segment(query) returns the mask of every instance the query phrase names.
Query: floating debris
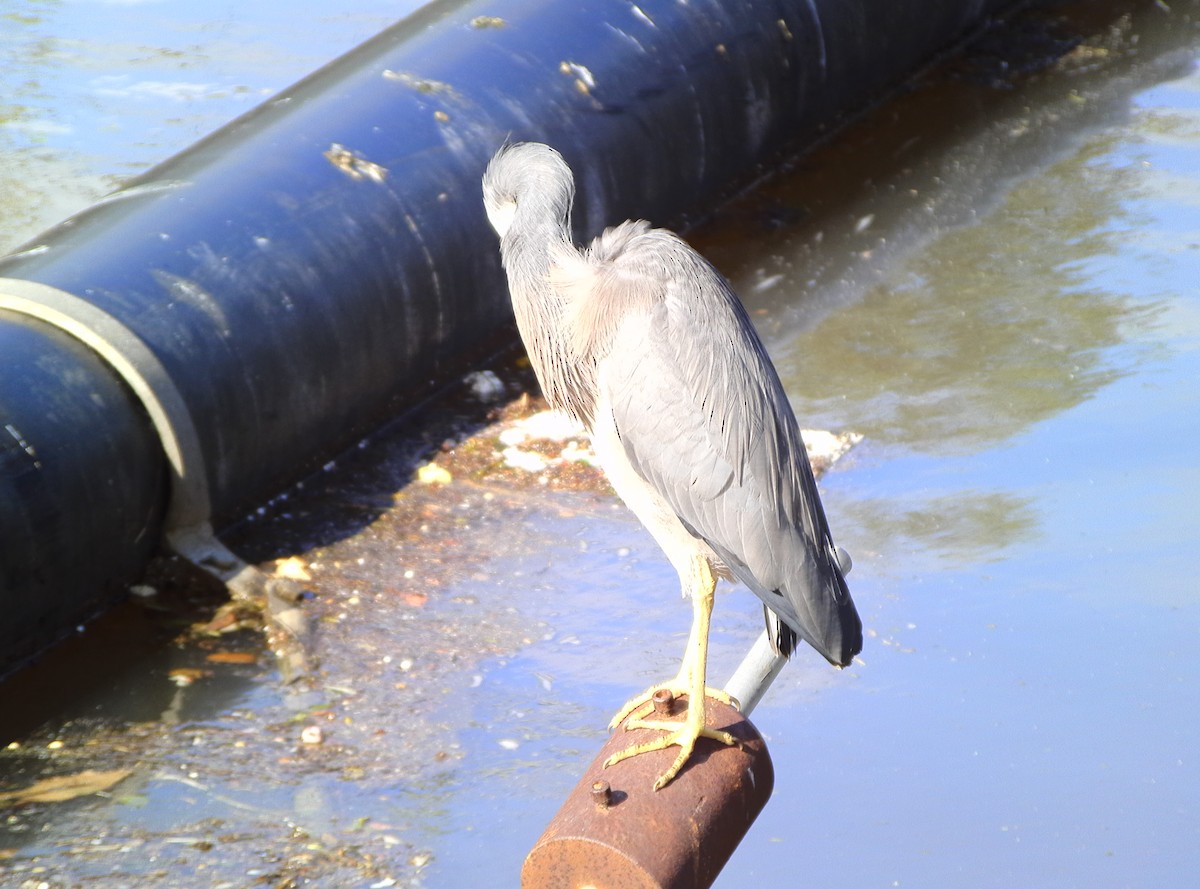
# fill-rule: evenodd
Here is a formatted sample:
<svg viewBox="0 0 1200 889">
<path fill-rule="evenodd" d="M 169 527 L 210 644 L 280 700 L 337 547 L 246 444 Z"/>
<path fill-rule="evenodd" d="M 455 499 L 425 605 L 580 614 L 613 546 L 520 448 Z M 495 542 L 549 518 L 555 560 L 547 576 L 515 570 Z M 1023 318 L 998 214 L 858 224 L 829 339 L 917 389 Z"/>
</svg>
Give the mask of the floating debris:
<svg viewBox="0 0 1200 889">
<path fill-rule="evenodd" d="M 545 410 L 533 414 L 514 423 L 512 427 L 525 433 L 529 438 L 562 441 L 586 438 L 586 434 L 580 425 L 568 415 L 560 411 L 552 410 Z"/>
<path fill-rule="evenodd" d="M 418 481 L 422 484 L 437 484 L 444 485 L 449 484 L 452 480 L 451 473 L 442 467 L 435 463 L 431 462 L 419 467 L 416 474 Z"/>
<path fill-rule="evenodd" d="M 407 72 L 397 72 L 386 68 L 383 72 L 383 78 L 402 83 L 420 93 L 428 95 L 443 95 L 457 99 L 457 93 L 449 84 L 432 79 L 422 78 Z"/>
<path fill-rule="evenodd" d="M 813 469 L 818 475 L 827 469 L 863 440 L 864 435 L 853 432 L 838 433 L 822 430 L 802 429 L 801 434 Z"/>
<path fill-rule="evenodd" d="M 323 152 L 323 156 L 335 167 L 356 180 L 365 178 L 375 182 L 381 183 L 386 179 L 387 171 L 384 167 L 368 160 L 358 153 L 353 151 L 338 143 L 333 143 L 328 151 Z"/>
<path fill-rule="evenodd" d="M 483 370 L 467 374 L 463 381 L 469 388 L 473 396 L 479 400 L 486 403 L 494 402 L 506 396 L 506 388 L 498 376 L 492 370 Z"/>
<path fill-rule="evenodd" d="M 574 76 L 575 80 L 574 84 L 577 91 L 584 95 L 590 96 L 596 85 L 596 80 L 590 69 L 583 65 L 575 62 L 565 60 L 560 63 L 560 72 L 569 76 Z"/>
<path fill-rule="evenodd" d="M 43 779 L 21 790 L 0 792 L 0 806 L 22 805 L 28 803 L 43 803 L 60 802 L 107 791 L 132 774 L 131 770 L 125 769 L 98 771 L 89 769 L 74 774 Z"/>
<path fill-rule="evenodd" d="M 782 281 L 786 277 L 781 273 L 776 273 L 762 278 L 752 288 L 754 292 L 761 293 L 774 287 Z"/>
<path fill-rule="evenodd" d="M 173 683 L 182 688 L 189 686 L 199 679 L 208 677 L 212 675 L 211 671 L 195 668 L 178 668 L 170 671 L 168 677 Z"/>
<path fill-rule="evenodd" d="M 275 576 L 294 580 L 307 582 L 311 581 L 312 577 L 304 563 L 300 558 L 294 556 L 275 560 Z"/>
<path fill-rule="evenodd" d="M 548 459 L 537 453 L 528 451 L 523 451 L 516 447 L 507 447 L 502 453 L 505 465 L 516 469 L 520 469 L 529 472 L 540 472 L 546 469 L 550 463 Z"/>
<path fill-rule="evenodd" d="M 197 635 L 208 636 L 216 636 L 244 629 L 251 630 L 261 629 L 263 625 L 263 617 L 260 603 L 239 600 L 227 602 L 221 605 L 207 622 L 194 626 L 194 631 Z"/>
<path fill-rule="evenodd" d="M 233 664 L 253 665 L 257 663 L 258 657 L 255 653 L 249 652 L 215 652 L 206 656 L 206 661 L 210 663 Z"/>
</svg>

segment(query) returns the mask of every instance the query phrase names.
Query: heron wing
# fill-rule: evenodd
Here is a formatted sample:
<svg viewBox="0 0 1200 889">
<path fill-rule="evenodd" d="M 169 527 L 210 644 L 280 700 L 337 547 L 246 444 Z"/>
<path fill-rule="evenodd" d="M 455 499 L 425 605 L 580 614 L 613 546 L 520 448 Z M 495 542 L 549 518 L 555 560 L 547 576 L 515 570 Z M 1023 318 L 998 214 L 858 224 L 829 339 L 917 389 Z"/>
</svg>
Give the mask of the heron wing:
<svg viewBox="0 0 1200 889">
<path fill-rule="evenodd" d="M 748 316 L 727 282 L 710 264 L 674 234 L 635 222 L 606 231 L 585 253 L 555 258 L 551 281 L 565 294 L 566 323 L 577 359 L 592 364 L 631 467 L 667 503 L 690 532 L 707 542 L 737 578 L 755 592 L 786 627 L 772 621 L 776 646 L 787 652 L 798 634 L 835 664 L 846 664 L 861 647 L 861 626 L 838 563 L 798 426 L 777 375 Z"/>
</svg>

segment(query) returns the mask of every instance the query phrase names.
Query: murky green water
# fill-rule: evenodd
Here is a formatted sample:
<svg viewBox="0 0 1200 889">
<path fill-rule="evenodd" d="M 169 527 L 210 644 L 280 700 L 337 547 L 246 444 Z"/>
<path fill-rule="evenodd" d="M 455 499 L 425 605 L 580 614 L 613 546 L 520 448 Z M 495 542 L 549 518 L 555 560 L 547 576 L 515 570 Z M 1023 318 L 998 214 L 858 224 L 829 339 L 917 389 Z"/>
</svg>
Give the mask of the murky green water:
<svg viewBox="0 0 1200 889">
<path fill-rule="evenodd" d="M 1200 541 L 1195 502 L 1200 493 L 1200 72 L 1196 3 L 1096 11 L 1084 50 L 1037 75 L 997 86 L 973 66 L 882 109 L 848 135 L 732 209 L 695 239 L 734 278 L 763 331 L 805 424 L 858 431 L 867 439 L 822 485 L 833 530 L 856 558 L 851 582 L 870 634 L 861 661 L 838 675 L 807 656 L 790 666 L 754 715 L 776 762 L 776 794 L 719 881 L 719 886 L 1188 887 L 1200 867 L 1200 692 L 1200 595 L 1192 566 Z M 498 551 L 448 592 L 513 604 L 530 628 L 531 645 L 438 680 L 458 691 L 441 727 L 459 751 L 451 766 L 424 781 L 349 783 L 315 769 L 275 792 L 249 776 L 276 772 L 251 758 L 224 769 L 225 798 L 256 806 L 253 821 L 278 816 L 333 833 L 369 816 L 363 843 L 395 834 L 396 848 L 430 855 L 414 885 L 463 886 L 485 874 L 512 886 L 524 856 L 603 739 L 608 714 L 632 692 L 674 669 L 688 624 L 672 572 L 636 523 L 593 502 L 551 499 L 551 510 L 517 514 L 495 539 L 537 541 L 519 552 Z M 5 201 L 4 243 L 11 246 L 123 169 L 103 159 L 145 163 L 171 151 L 383 24 L 379 5 L 367 20 L 310 13 L 326 32 L 292 56 L 279 48 L 314 32 L 290 13 L 286 40 L 231 12 L 224 25 L 202 25 L 157 5 L 133 7 L 165 18 L 138 40 L 86 52 L 73 15 L 115 16 L 127 6 L 28 4 L 5 21 L 0 53 L 20 52 L 17 111 L 0 114 L 1 195 L 37 194 Z M 190 803 L 162 776 L 142 787 L 143 805 L 101 804 L 86 814 L 126 833 L 218 817 L 237 827 L 237 807 L 198 793 Z M 719 597 L 712 672 L 723 679 L 758 629 L 758 608 L 743 591 Z M 282 709 L 268 679 L 195 715 L 235 732 L 255 723 L 244 711 Z M 200 758 L 195 750 L 175 754 L 185 777 Z M 127 94 L 110 103 L 104 92 L 119 75 Z M 64 64 L 42 62 L 28 47 L 42 45 Z M 122 74 L 88 66 L 108 57 Z M 145 78 L 124 63 L 146 58 Z M 133 87 L 173 79 L 177 89 Z M 211 85 L 191 95 L 181 82 Z"/>
</svg>

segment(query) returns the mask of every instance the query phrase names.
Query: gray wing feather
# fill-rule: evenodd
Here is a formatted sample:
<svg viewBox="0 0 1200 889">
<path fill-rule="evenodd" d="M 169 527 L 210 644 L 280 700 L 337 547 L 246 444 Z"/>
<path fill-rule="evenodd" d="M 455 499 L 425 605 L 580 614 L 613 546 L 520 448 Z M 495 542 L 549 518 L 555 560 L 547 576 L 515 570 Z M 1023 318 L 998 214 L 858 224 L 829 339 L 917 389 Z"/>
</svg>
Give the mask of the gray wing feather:
<svg viewBox="0 0 1200 889">
<path fill-rule="evenodd" d="M 797 633 L 833 663 L 844 665 L 861 649 L 861 626 L 840 569 L 799 430 L 776 373 L 746 313 L 725 280 L 702 257 L 669 231 L 649 229 L 645 223 L 627 223 L 600 236 L 584 257 L 594 274 L 587 300 L 576 301 L 577 329 L 590 331 L 585 347 L 591 360 L 605 363 L 603 379 L 624 449 L 635 471 L 662 495 L 690 531 L 707 542 L 737 578 L 744 582 L 787 627 L 769 619 L 777 646 L 789 654 Z"/>
</svg>

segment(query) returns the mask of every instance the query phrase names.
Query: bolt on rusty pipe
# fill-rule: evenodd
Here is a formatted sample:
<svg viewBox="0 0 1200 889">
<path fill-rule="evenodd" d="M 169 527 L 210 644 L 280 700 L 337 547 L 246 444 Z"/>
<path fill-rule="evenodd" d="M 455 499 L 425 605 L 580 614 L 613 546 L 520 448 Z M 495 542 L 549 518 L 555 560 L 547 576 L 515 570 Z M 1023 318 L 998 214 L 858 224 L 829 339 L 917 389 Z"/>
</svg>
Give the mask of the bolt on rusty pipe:
<svg viewBox="0 0 1200 889">
<path fill-rule="evenodd" d="M 670 689 L 664 688 L 655 690 L 651 698 L 655 713 L 660 716 L 671 716 L 674 710 L 674 696 Z"/>
</svg>

